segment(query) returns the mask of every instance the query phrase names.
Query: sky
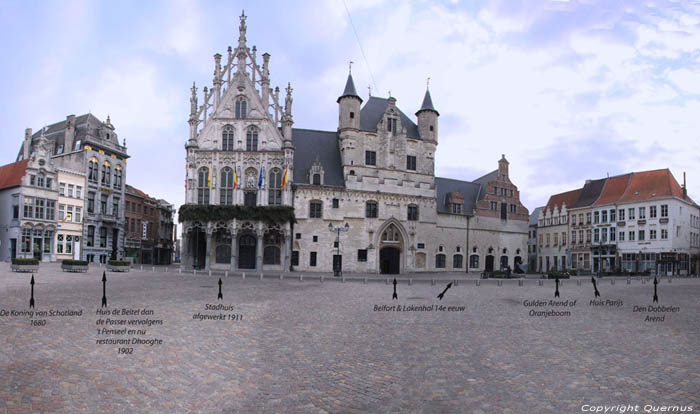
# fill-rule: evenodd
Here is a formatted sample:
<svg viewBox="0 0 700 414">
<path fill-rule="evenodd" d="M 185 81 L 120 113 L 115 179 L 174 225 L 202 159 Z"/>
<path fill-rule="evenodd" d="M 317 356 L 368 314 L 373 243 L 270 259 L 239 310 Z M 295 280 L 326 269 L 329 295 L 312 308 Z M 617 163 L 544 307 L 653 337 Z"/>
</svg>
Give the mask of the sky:
<svg viewBox="0 0 700 414">
<path fill-rule="evenodd" d="M 436 176 L 473 180 L 495 169 L 502 153 L 509 160 L 511 180 L 519 187 L 522 203 L 531 211 L 547 202 L 550 195 L 581 187 L 585 180 L 650 169 L 669 168 L 680 183 L 686 171 L 689 195 L 698 202 L 700 187 L 700 3 L 688 1 L 455 1 L 334 0 L 305 2 L 273 1 L 67 1 L 26 1 L 0 0 L 0 86 L 0 166 L 14 161 L 26 127 L 36 129 L 89 111 L 104 121 L 108 115 L 128 148 L 127 183 L 179 207 L 184 201 L 184 145 L 188 137 L 189 89 L 195 80 L 199 87 L 211 86 L 215 52 L 225 55 L 228 45 L 237 45 L 239 16 L 245 8 L 248 46 L 271 54 L 271 86 L 294 87 L 294 127 L 325 130 L 337 129 L 337 97 L 342 93 L 350 60 L 359 95 L 394 96 L 399 107 L 410 116 L 420 107 L 428 76 L 433 103 L 440 113 Z"/>
</svg>

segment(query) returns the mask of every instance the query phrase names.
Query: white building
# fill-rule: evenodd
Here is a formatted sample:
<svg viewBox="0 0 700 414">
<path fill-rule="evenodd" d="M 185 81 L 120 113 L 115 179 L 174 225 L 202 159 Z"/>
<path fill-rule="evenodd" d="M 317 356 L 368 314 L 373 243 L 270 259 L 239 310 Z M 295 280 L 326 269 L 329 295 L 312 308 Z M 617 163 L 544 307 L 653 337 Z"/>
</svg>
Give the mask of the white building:
<svg viewBox="0 0 700 414">
<path fill-rule="evenodd" d="M 395 98 L 369 97 L 366 103 L 357 93 L 351 74 L 338 100 L 339 122 L 336 132 L 293 128 L 291 84 L 285 90 L 284 105 L 280 104 L 280 89 L 270 87 L 270 55 L 264 53 L 259 66 L 256 48 L 247 47 L 245 16 L 241 16 L 238 47 L 229 49 L 222 66 L 222 55 L 215 55 L 213 87 L 204 89 L 204 103 L 199 105 L 196 87 L 192 87 L 189 140 L 186 145 L 188 174 L 185 206 L 179 210 L 183 227 L 182 263 L 200 268 L 325 271 L 341 266 L 344 271 L 394 273 L 443 270 L 470 271 L 494 270 L 507 266 L 513 268 L 527 259 L 528 211 L 520 202 L 518 189 L 509 179 L 509 162 L 502 155 L 496 170 L 472 182 L 434 177 L 434 163 L 438 142 L 438 114 L 428 90 L 414 121 L 400 109 Z M 283 185 L 285 174 L 289 184 Z"/>
</svg>

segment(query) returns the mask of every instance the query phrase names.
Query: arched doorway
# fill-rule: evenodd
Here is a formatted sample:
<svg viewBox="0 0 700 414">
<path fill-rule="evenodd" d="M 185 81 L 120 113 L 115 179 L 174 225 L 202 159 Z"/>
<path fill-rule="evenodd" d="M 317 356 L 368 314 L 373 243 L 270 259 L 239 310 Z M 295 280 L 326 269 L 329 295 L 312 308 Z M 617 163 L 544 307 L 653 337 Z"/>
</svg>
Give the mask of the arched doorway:
<svg viewBox="0 0 700 414">
<path fill-rule="evenodd" d="M 508 256 L 506 255 L 502 255 L 500 259 L 500 268 L 503 269 L 507 268 L 509 265 Z"/>
<path fill-rule="evenodd" d="M 191 245 L 193 261 L 193 267 L 196 269 L 204 269 L 206 265 L 207 244 L 206 241 L 206 232 L 199 228 L 195 228 L 192 233 Z"/>
<path fill-rule="evenodd" d="M 383 247 L 380 251 L 380 272 L 383 274 L 396 274 L 400 273 L 400 250 L 396 247 Z"/>
<path fill-rule="evenodd" d="M 379 271 L 383 274 L 399 274 L 402 268 L 401 263 L 402 258 L 401 255 L 403 250 L 404 240 L 403 236 L 396 222 L 391 222 L 380 232 L 379 248 Z"/>
<path fill-rule="evenodd" d="M 230 264 L 231 260 L 231 243 L 232 241 L 231 234 L 228 230 L 224 229 L 220 229 L 215 232 L 215 241 L 216 245 L 215 250 L 215 260 L 217 264 Z"/>
<path fill-rule="evenodd" d="M 256 237 L 250 234 L 245 234 L 239 237 L 239 268 L 244 269 L 256 269 L 256 253 L 257 241 Z"/>
<path fill-rule="evenodd" d="M 493 272 L 494 268 L 494 256 L 492 255 L 488 255 L 486 256 L 485 265 L 485 271 L 488 272 Z"/>
</svg>

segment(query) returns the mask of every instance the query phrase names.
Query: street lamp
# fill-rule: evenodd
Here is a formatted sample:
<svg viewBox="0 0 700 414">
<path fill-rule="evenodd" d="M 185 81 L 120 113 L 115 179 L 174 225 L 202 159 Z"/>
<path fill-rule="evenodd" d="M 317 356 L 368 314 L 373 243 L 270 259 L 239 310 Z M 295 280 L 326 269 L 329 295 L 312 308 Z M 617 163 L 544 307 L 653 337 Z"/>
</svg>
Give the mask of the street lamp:
<svg viewBox="0 0 700 414">
<path fill-rule="evenodd" d="M 339 246 L 340 246 L 339 240 L 340 232 L 347 232 L 351 226 L 347 223 L 343 226 L 335 226 L 330 222 L 328 228 L 330 232 L 336 232 L 337 235 L 336 240 L 338 262 L 334 264 L 334 277 L 342 277 L 342 262 L 341 262 Z"/>
</svg>

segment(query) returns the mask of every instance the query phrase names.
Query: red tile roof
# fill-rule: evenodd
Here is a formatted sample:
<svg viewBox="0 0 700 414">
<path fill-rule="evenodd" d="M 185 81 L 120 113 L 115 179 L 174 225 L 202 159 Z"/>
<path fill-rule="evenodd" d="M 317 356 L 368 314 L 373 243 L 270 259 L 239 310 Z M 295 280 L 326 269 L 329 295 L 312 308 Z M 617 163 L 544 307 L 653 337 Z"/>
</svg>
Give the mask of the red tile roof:
<svg viewBox="0 0 700 414">
<path fill-rule="evenodd" d="M 583 189 L 574 190 L 558 194 L 551 196 L 544 210 L 545 212 L 548 210 L 554 211 L 554 207 L 557 206 L 561 211 L 563 203 L 569 208 L 575 204 L 579 197 Z"/>
<path fill-rule="evenodd" d="M 688 196 L 684 196 L 682 188 L 673 176 L 669 169 L 654 170 L 632 173 L 631 179 L 624 193 L 619 200 L 621 202 L 643 200 L 649 199 L 653 197 L 668 197 L 673 196 L 693 202 Z"/>
<path fill-rule="evenodd" d="M 0 189 L 8 188 L 18 186 L 21 184 L 21 179 L 25 174 L 29 159 L 13 163 L 2 166 L 0 166 Z"/>
<path fill-rule="evenodd" d="M 618 202 L 625 192 L 632 176 L 632 173 L 611 177 L 607 179 L 603 189 L 599 198 L 593 205 L 604 205 Z"/>
</svg>

